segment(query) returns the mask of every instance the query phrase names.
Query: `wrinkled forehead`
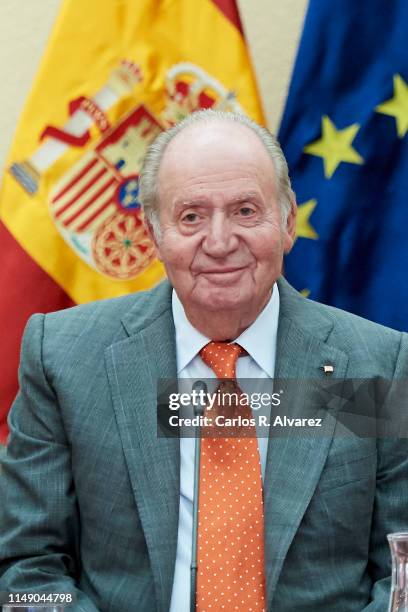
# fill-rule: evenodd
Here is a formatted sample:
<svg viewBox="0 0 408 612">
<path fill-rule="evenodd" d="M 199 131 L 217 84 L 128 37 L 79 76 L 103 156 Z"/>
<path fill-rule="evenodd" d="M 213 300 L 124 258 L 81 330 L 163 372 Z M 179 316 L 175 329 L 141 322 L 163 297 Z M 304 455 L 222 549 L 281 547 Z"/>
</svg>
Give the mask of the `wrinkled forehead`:
<svg viewBox="0 0 408 612">
<path fill-rule="evenodd" d="M 188 126 L 174 137 L 167 147 L 162 158 L 158 174 L 158 195 L 168 184 L 175 184 L 180 186 L 193 180 L 202 181 L 211 180 L 214 175 L 221 174 L 235 176 L 252 176 L 254 181 L 259 181 L 266 190 L 271 187 L 275 188 L 275 172 L 272 160 L 265 146 L 256 133 L 246 126 L 238 123 L 215 121 L 208 123 L 199 123 Z"/>
</svg>

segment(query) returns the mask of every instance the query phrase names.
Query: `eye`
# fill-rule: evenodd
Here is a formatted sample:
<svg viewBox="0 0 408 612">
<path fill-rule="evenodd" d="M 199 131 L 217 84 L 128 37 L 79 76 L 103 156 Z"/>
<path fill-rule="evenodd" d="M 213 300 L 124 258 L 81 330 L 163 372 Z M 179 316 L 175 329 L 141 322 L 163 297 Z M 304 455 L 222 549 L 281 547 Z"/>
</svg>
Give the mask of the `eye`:
<svg viewBox="0 0 408 612">
<path fill-rule="evenodd" d="M 240 216 L 242 216 L 247 217 L 252 215 L 255 211 L 252 207 L 248 206 L 242 206 L 238 211 Z"/>
<path fill-rule="evenodd" d="M 199 218 L 197 214 L 192 212 L 186 214 L 182 217 L 182 221 L 190 224 L 193 223 L 195 223 L 198 219 Z"/>
</svg>

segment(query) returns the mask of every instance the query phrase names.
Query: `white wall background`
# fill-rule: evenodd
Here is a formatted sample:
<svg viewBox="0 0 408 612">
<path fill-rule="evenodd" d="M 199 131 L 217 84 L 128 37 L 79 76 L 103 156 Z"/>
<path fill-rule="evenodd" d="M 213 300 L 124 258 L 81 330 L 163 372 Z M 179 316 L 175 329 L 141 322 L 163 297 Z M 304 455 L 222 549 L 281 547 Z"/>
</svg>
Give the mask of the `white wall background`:
<svg viewBox="0 0 408 612">
<path fill-rule="evenodd" d="M 36 71 L 61 0 L 0 0 L 0 85 L 2 93 L 0 99 L 0 170 L 4 167 L 7 154 L 19 116 Z M 287 87 L 302 25 L 307 0 L 238 0 L 244 27 L 247 37 L 269 127 L 275 131 L 278 125 L 285 99 Z"/>
<path fill-rule="evenodd" d="M 0 0 L 0 86 L 2 93 L 0 97 L 0 167 L 3 168 L 6 157 L 19 116 L 41 58 L 47 39 L 60 4 L 60 0 Z"/>
</svg>

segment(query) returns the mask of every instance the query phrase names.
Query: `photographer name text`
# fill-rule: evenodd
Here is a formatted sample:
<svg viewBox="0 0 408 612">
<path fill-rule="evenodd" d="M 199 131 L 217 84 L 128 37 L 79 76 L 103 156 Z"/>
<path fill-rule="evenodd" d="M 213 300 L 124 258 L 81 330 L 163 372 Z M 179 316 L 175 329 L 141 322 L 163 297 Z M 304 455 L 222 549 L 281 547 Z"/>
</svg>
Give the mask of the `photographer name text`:
<svg viewBox="0 0 408 612">
<path fill-rule="evenodd" d="M 271 419 L 264 415 L 260 415 L 250 418 L 240 416 L 232 417 L 227 417 L 223 415 L 219 415 L 214 418 L 206 416 L 184 417 L 177 415 L 172 415 L 169 419 L 170 426 L 175 427 L 202 427 L 206 428 L 215 427 L 253 427 L 257 426 L 262 427 L 322 427 L 322 418 L 293 418 L 278 415 Z"/>
</svg>

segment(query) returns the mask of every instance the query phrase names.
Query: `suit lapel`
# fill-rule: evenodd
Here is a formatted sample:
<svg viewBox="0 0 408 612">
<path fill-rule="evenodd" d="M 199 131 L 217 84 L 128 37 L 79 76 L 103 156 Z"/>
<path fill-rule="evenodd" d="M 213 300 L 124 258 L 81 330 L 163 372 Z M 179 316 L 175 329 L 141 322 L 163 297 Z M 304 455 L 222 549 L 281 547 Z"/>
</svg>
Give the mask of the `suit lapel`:
<svg viewBox="0 0 408 612">
<path fill-rule="evenodd" d="M 154 296 L 147 295 L 137 303 L 137 309 L 129 314 L 124 322 L 124 326 L 131 335 L 107 349 L 105 356 L 115 412 L 129 474 L 146 540 L 151 563 L 159 610 L 169 610 L 177 545 L 179 498 L 179 472 L 180 466 L 179 439 L 157 438 L 157 380 L 161 378 L 176 378 L 176 356 L 171 303 L 171 288 L 165 284 L 154 291 Z"/>
<path fill-rule="evenodd" d="M 301 436 L 296 428 L 286 429 L 284 434 L 271 426 L 270 431 L 265 480 L 265 543 L 267 592 L 268 606 L 270 607 L 286 555 L 316 487 L 327 456 L 336 422 L 334 416 L 338 407 L 334 403 L 328 413 L 319 397 L 317 386 L 310 382 L 324 379 L 323 364 L 334 364 L 336 380 L 344 378 L 348 360 L 344 353 L 325 343 L 333 327 L 333 322 L 320 313 L 319 307 L 301 297 L 284 281 L 280 279 L 279 288 L 281 302 L 277 344 L 277 359 L 274 379 L 280 379 L 284 389 L 282 413 L 292 417 L 324 418 L 320 429 L 309 428 Z"/>
</svg>

